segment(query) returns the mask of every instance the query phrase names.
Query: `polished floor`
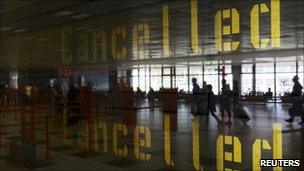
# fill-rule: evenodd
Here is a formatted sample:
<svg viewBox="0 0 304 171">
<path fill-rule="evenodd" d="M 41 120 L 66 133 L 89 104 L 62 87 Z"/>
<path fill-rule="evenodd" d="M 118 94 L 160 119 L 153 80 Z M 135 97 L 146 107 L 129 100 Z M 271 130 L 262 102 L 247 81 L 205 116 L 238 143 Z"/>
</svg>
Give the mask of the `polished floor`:
<svg viewBox="0 0 304 171">
<path fill-rule="evenodd" d="M 296 119 L 294 123 L 290 124 L 285 123 L 284 119 L 288 117 L 288 105 L 276 104 L 247 104 L 243 106 L 252 120 L 245 124 L 235 117 L 229 124 L 227 116 L 222 117 L 217 113 L 222 122 L 218 124 L 212 116 L 191 116 L 189 106 L 183 102 L 179 102 L 178 113 L 163 113 L 160 108 L 148 109 L 142 109 L 135 111 L 118 111 L 107 113 L 94 113 L 92 123 L 81 120 L 74 124 L 56 123 L 51 120 L 49 127 L 49 139 L 50 159 L 49 163 L 38 161 L 29 165 L 20 167 L 6 161 L 1 160 L 1 170 L 10 170 L 14 169 L 21 170 L 104 170 L 223 170 L 227 168 L 238 170 L 258 170 L 259 158 L 271 158 L 296 159 L 303 158 L 303 143 L 302 126 L 298 124 L 300 118 Z M 6 144 L 10 142 L 20 142 L 21 127 L 19 118 L 16 119 L 14 113 L 6 113 L 1 122 L 1 132 L 2 143 L 1 150 L 3 160 L 8 150 Z M 37 152 L 38 159 L 46 158 L 45 123 L 37 118 L 35 129 Z M 140 106 L 147 106 L 148 102 L 142 102 Z M 292 168 L 284 168 L 284 170 L 292 170 Z M 48 115 L 47 110 L 42 115 Z"/>
</svg>

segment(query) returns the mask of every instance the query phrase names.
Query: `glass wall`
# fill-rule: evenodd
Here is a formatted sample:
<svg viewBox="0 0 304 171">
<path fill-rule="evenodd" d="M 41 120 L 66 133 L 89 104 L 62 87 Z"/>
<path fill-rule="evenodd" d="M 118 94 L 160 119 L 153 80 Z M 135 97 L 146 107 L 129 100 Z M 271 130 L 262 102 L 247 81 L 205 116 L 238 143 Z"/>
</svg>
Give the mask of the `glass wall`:
<svg viewBox="0 0 304 171">
<path fill-rule="evenodd" d="M 176 84 L 179 90 L 184 90 L 182 91 L 188 92 L 189 90 L 189 86 L 188 82 L 189 84 L 188 73 L 188 67 L 184 65 L 180 65 L 176 66 Z"/>
<path fill-rule="evenodd" d="M 218 94 L 219 90 L 219 67 L 217 62 L 205 62 L 204 69 L 204 81 L 208 82 L 207 83 L 207 84 L 211 84 L 213 88 L 213 92 L 216 94 Z"/>
<path fill-rule="evenodd" d="M 274 63 L 272 62 L 268 62 L 270 63 L 257 63 L 256 66 L 256 92 L 259 93 L 265 92 L 269 89 L 267 88 L 271 88 L 272 92 L 274 89 Z"/>
<path fill-rule="evenodd" d="M 242 64 L 242 72 L 241 77 L 242 85 L 241 94 L 248 94 L 255 86 L 256 92 L 266 92 L 270 87 L 272 92 L 275 92 L 276 96 L 281 96 L 292 91 L 293 84 L 292 79 L 295 75 L 299 75 L 299 82 L 303 85 L 304 76 L 303 71 L 303 56 L 297 58 L 298 62 L 296 62 L 296 57 L 277 58 L 275 59 L 267 58 L 267 61 L 257 62 L 255 66 L 256 75 L 255 76 L 256 80 L 256 84 L 254 86 L 253 64 Z"/>
<path fill-rule="evenodd" d="M 291 92 L 293 84 L 292 79 L 296 74 L 296 63 L 294 59 L 293 62 L 279 62 L 281 61 L 276 62 L 276 92 L 278 96 L 281 96 L 285 94 L 283 93 Z"/>
<path fill-rule="evenodd" d="M 253 89 L 253 64 L 244 64 L 242 65 L 241 74 L 241 94 L 249 94 Z"/>
<path fill-rule="evenodd" d="M 177 64 L 173 66 L 169 65 L 144 65 L 134 66 L 132 73 L 132 85 L 135 91 L 138 86 L 143 91 L 149 91 L 150 86 L 155 90 L 159 90 L 160 87 L 170 88 L 172 82 L 172 87 L 177 88 L 186 92 L 192 92 L 192 78 L 196 78 L 199 86 L 202 87 L 203 81 L 206 81 L 207 83 L 212 85 L 214 93 L 217 94 L 220 92 L 221 84 L 221 80 L 223 76 L 222 70 L 225 69 L 225 78 L 231 89 L 233 88 L 233 82 L 232 65 L 229 63 L 224 64 L 217 61 L 206 61 L 202 62 L 194 62 Z M 291 92 L 293 84 L 292 79 L 297 73 L 300 79 L 300 82 L 303 86 L 304 74 L 303 70 L 304 66 L 303 56 L 297 58 L 298 62 L 298 67 L 295 57 L 281 58 L 274 58 L 256 59 L 255 66 L 252 61 L 242 64 L 241 75 L 241 94 L 245 95 L 254 90 L 261 95 L 266 92 L 270 87 L 274 95 L 281 96 L 286 92 Z"/>
</svg>

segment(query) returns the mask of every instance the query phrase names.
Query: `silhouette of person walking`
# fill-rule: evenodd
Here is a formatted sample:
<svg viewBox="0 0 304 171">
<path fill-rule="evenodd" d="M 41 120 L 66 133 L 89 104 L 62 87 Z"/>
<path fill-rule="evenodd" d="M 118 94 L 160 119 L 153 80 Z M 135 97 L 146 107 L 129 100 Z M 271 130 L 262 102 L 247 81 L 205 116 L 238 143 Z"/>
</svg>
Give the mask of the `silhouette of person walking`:
<svg viewBox="0 0 304 171">
<path fill-rule="evenodd" d="M 290 119 L 285 119 L 285 121 L 290 123 L 293 122 L 295 116 L 300 116 L 302 121 L 298 124 L 303 124 L 304 122 L 304 117 L 302 103 L 301 94 L 302 96 L 302 91 L 303 87 L 302 86 L 299 82 L 299 80 L 298 76 L 294 76 L 293 79 L 294 85 L 291 93 L 292 101 L 292 106 L 289 110 Z"/>
<path fill-rule="evenodd" d="M 214 94 L 212 89 L 212 85 L 208 84 L 210 85 L 207 85 L 207 101 L 208 101 L 207 105 L 208 103 L 207 108 L 208 114 L 211 113 L 211 115 L 215 118 L 218 123 L 220 123 L 220 121 L 217 115 L 215 115 L 216 110 L 214 98 Z"/>
<path fill-rule="evenodd" d="M 197 85 L 197 80 L 196 78 L 192 78 L 193 89 L 192 90 L 191 105 L 191 113 L 193 114 L 197 114 L 197 109 L 199 100 L 200 96 L 199 98 L 201 90 L 198 84 Z"/>
<path fill-rule="evenodd" d="M 223 80 L 222 83 L 222 91 L 220 99 L 220 108 L 221 116 L 224 117 L 224 112 L 226 111 L 228 113 L 229 121 L 231 121 L 231 98 L 232 92 L 229 85 L 228 84 L 227 85 L 225 80 Z"/>
</svg>

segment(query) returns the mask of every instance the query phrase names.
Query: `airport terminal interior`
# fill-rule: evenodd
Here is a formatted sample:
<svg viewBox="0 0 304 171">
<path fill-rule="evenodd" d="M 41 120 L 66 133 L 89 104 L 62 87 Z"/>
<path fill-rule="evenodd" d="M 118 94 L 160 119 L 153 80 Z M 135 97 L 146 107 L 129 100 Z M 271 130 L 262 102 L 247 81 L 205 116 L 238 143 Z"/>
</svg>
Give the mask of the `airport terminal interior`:
<svg viewBox="0 0 304 171">
<path fill-rule="evenodd" d="M 304 162 L 304 4 L 304 0 L 95 0 L 1 0 L 0 55 L 0 170 L 78 170 L 242 170 L 303 170 Z M 300 166 L 290 164 L 267 167 L 261 166 L 260 159 L 279 159 L 300 160 Z"/>
</svg>

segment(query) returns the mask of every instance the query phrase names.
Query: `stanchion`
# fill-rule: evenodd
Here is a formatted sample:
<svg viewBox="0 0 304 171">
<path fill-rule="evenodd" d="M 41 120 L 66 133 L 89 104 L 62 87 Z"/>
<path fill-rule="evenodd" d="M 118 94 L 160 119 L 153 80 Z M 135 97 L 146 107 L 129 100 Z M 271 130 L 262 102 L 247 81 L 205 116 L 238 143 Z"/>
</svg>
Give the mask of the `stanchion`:
<svg viewBox="0 0 304 171">
<path fill-rule="evenodd" d="M 132 88 L 130 87 L 122 87 L 121 92 L 122 102 L 121 106 L 123 117 L 124 124 L 130 127 L 135 127 L 137 120 L 137 114 L 136 109 L 133 103 L 134 103 L 134 93 Z"/>
<path fill-rule="evenodd" d="M 88 141 L 88 145 L 86 149 L 89 152 L 93 151 L 92 141 L 93 135 L 92 137 L 93 132 L 92 121 L 93 117 L 92 116 L 92 91 L 91 87 L 83 87 L 80 89 L 79 102 L 80 108 L 85 114 L 84 120 L 86 120 L 88 124 L 87 127 L 88 130 L 86 132 L 88 133 L 87 137 L 86 137 Z"/>
<path fill-rule="evenodd" d="M 41 108 L 41 100 L 38 104 L 38 113 L 39 119 L 39 123 L 42 123 Z"/>
</svg>

